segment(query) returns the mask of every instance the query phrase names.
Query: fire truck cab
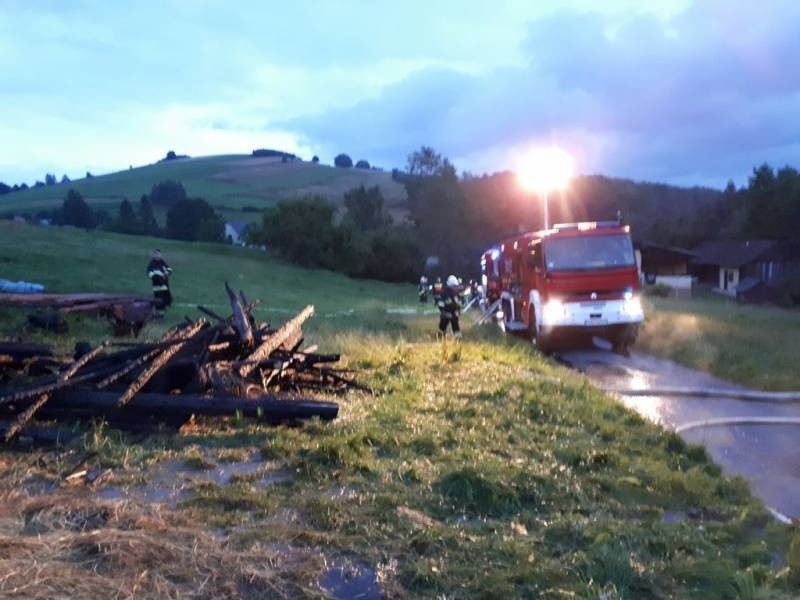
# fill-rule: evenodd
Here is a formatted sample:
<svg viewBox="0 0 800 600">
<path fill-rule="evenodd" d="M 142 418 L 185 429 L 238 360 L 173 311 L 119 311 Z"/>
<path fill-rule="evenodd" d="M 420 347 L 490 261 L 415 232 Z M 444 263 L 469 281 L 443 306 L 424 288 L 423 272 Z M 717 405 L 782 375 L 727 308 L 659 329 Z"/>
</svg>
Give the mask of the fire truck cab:
<svg viewBox="0 0 800 600">
<path fill-rule="evenodd" d="M 481 257 L 481 283 L 487 306 L 493 303 L 500 298 L 501 286 L 500 273 L 500 269 L 502 261 L 502 255 L 499 247 L 493 247 L 483 253 Z"/>
<path fill-rule="evenodd" d="M 559 224 L 548 230 L 528 233 L 503 241 L 499 246 L 498 267 L 503 320 L 507 330 L 527 333 L 542 351 L 550 352 L 558 341 L 571 337 L 595 335 L 607 339 L 617 352 L 625 352 L 634 341 L 644 317 L 639 295 L 640 287 L 637 267 L 629 227 L 615 221 Z"/>
</svg>

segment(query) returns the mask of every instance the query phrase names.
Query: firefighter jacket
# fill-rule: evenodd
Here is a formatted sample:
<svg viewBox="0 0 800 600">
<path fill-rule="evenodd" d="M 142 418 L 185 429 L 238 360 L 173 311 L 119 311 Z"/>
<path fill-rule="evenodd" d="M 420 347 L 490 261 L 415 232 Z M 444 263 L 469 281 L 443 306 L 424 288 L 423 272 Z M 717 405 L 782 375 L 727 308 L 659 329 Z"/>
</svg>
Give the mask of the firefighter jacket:
<svg viewBox="0 0 800 600">
<path fill-rule="evenodd" d="M 441 295 L 437 297 L 436 303 L 442 317 L 448 318 L 459 317 L 462 306 L 459 296 L 456 290 L 446 287 Z"/>
<path fill-rule="evenodd" d="M 151 281 L 153 292 L 169 290 L 169 284 L 168 279 L 172 272 L 172 270 L 163 259 L 152 259 L 148 265 L 147 270 L 147 274 Z"/>
</svg>

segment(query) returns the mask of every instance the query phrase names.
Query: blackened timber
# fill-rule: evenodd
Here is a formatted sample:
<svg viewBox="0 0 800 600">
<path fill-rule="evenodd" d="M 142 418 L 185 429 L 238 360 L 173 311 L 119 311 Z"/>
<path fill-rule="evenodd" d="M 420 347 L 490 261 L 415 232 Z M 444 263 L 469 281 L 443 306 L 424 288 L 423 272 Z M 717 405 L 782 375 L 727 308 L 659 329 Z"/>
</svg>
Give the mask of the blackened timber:
<svg viewBox="0 0 800 600">
<path fill-rule="evenodd" d="M 158 356 L 153 361 L 143 373 L 129 386 L 118 400 L 119 407 L 125 406 L 168 361 L 187 343 L 209 323 L 204 319 L 200 319 L 191 326 L 179 334 L 181 342 L 165 350 Z"/>
<path fill-rule="evenodd" d="M 22 343 L 12 342 L 0 342 L 0 355 L 5 355 L 13 357 L 17 361 L 28 358 L 43 357 L 49 357 L 53 356 L 53 351 L 51 346 L 43 344 Z"/>
<path fill-rule="evenodd" d="M 276 332 L 265 339 L 250 355 L 246 357 L 246 363 L 241 367 L 240 372 L 243 377 L 247 377 L 260 362 L 266 360 L 272 352 L 288 342 L 293 343 L 303 334 L 300 333 L 302 324 L 315 313 L 313 305 L 309 305 L 294 317 L 282 325 Z"/>
<path fill-rule="evenodd" d="M 249 317 L 243 304 L 226 282 L 225 288 L 229 298 L 234 318 L 234 325 L 238 334 L 241 344 L 246 347 L 253 346 L 255 339 Z"/>
<path fill-rule="evenodd" d="M 299 397 L 276 396 L 266 394 L 254 399 L 218 395 L 208 396 L 183 394 L 179 395 L 139 393 L 122 409 L 117 404 L 118 395 L 114 393 L 80 389 L 65 389 L 54 393 L 51 402 L 42 409 L 41 416 L 70 414 L 72 408 L 78 412 L 90 412 L 98 416 L 121 419 L 132 419 L 139 415 L 151 415 L 168 420 L 188 419 L 192 414 L 210 416 L 229 416 L 239 414 L 246 417 L 272 422 L 278 422 L 317 417 L 323 420 L 333 420 L 338 414 L 338 404 Z"/>
</svg>

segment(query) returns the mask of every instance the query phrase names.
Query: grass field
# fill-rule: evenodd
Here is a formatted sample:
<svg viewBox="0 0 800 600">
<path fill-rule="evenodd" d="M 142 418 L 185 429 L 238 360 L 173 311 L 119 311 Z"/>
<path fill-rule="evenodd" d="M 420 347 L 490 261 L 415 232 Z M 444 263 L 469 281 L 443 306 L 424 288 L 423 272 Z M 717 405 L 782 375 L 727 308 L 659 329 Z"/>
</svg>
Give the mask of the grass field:
<svg viewBox="0 0 800 600">
<path fill-rule="evenodd" d="M 165 432 L 144 437 L 96 426 L 80 440 L 58 450 L 0 451 L 0 595 L 105 597 L 110 595 L 236 597 L 314 597 L 333 590 L 348 598 L 360 584 L 391 597 L 490 598 L 792 598 L 799 592 L 792 581 L 799 565 L 788 568 L 791 529 L 774 522 L 740 479 L 726 478 L 701 450 L 647 422 L 590 386 L 585 378 L 536 353 L 521 340 L 502 337 L 495 328 L 470 328 L 467 315 L 465 340 L 459 344 L 434 341 L 434 316 L 387 313 L 386 308 L 414 308 L 414 287 L 355 281 L 330 273 L 297 269 L 259 253 L 220 246 L 158 241 L 107 234 L 0 224 L 0 276 L 41 281 L 60 291 L 147 291 L 144 269 L 149 249 L 158 242 L 175 270 L 174 287 L 178 304 L 163 326 L 193 312 L 194 303 L 222 304 L 224 279 L 264 302 L 262 315 L 278 321 L 309 301 L 319 310 L 308 329 L 308 341 L 344 354 L 345 363 L 376 393 L 352 392 L 340 399 L 340 417 L 332 423 L 270 428 L 235 419 L 200 421 L 177 434 Z M 166 473 L 181 482 L 183 492 L 173 505 L 158 506 L 124 490 L 146 489 Z M 89 469 L 111 469 L 112 477 L 94 489 L 66 485 L 64 478 L 84 458 Z M 220 483 L 207 477 L 218 466 L 251 465 L 257 465 Z M 19 333 L 20 318 L 3 312 L 3 334 Z M 85 321 L 91 338 L 102 338 L 102 325 Z"/>
<path fill-rule="evenodd" d="M 251 157 L 247 155 L 224 155 L 169 161 L 74 181 L 68 184 L 35 188 L 0 196 L 0 214 L 33 214 L 40 210 L 59 207 L 70 186 L 81 192 L 89 204 L 97 209 L 102 208 L 114 214 L 123 198 L 136 201 L 156 183 L 169 179 L 182 182 L 189 196 L 202 196 L 229 219 L 250 220 L 254 213 L 242 213 L 241 209 L 246 206 L 264 208 L 282 199 L 317 193 L 333 202 L 340 203 L 345 192 L 360 185 L 380 187 L 389 206 L 394 212 L 406 197 L 403 186 L 392 180 L 390 173 L 357 169 L 342 169 L 306 162 L 281 163 L 279 159 Z"/>
<path fill-rule="evenodd" d="M 763 390 L 800 390 L 800 372 L 797 368 L 797 358 L 800 354 L 800 311 L 771 307 L 744 305 L 722 298 L 701 297 L 689 300 L 667 299 L 651 299 L 653 310 L 648 311 L 646 323 L 637 343 L 638 349 L 667 357 L 687 366 L 709 372 L 721 378 Z"/>
</svg>

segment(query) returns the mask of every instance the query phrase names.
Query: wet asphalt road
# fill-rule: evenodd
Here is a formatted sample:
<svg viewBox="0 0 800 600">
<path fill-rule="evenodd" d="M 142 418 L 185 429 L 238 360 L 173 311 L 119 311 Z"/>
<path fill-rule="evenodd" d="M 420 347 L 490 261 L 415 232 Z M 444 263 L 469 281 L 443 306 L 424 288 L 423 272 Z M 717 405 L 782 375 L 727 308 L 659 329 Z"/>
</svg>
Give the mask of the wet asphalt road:
<svg viewBox="0 0 800 600">
<path fill-rule="evenodd" d="M 766 505 L 791 518 L 800 518 L 800 425 L 754 425 L 708 426 L 687 430 L 680 434 L 689 442 L 703 444 L 716 462 L 729 474 L 740 475 L 750 482 L 751 489 Z M 600 347 L 590 349 L 565 351 L 559 355 L 568 364 L 584 373 L 600 387 L 605 388 L 644 390 L 675 386 L 737 390 L 746 389 L 662 359 L 636 353 L 624 358 Z M 647 418 L 668 428 L 674 428 L 699 420 L 735 417 L 800 417 L 800 403 L 755 402 L 722 397 L 708 398 L 657 396 L 619 396 L 621 401 Z"/>
</svg>

